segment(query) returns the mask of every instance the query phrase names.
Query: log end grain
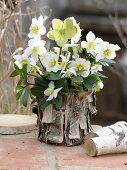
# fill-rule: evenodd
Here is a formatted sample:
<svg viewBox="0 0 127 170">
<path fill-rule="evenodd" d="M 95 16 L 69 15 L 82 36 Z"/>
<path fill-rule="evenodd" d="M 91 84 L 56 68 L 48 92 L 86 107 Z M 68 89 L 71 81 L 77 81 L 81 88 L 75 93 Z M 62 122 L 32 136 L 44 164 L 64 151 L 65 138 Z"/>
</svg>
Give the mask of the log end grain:
<svg viewBox="0 0 127 170">
<path fill-rule="evenodd" d="M 85 153 L 90 156 L 94 156 L 93 157 L 97 155 L 97 152 L 95 144 L 92 139 L 88 139 L 90 140 L 86 140 L 84 144 Z"/>
</svg>

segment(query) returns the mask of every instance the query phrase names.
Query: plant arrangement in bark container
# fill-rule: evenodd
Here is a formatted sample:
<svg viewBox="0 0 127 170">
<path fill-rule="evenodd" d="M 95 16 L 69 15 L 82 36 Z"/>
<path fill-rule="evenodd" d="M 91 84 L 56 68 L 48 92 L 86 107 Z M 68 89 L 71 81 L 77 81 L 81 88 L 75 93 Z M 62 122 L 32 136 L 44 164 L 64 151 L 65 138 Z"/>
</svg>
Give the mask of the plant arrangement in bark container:
<svg viewBox="0 0 127 170">
<path fill-rule="evenodd" d="M 47 143 L 63 144 L 68 146 L 81 144 L 84 136 L 88 133 L 91 128 L 90 119 L 92 114 L 96 114 L 95 96 L 95 92 L 103 88 L 103 84 L 101 77 L 105 78 L 107 77 L 100 73 L 102 71 L 102 66 L 109 66 L 109 64 L 116 63 L 112 60 L 116 57 L 116 52 L 121 48 L 117 45 L 111 44 L 102 40 L 101 38 L 96 37 L 92 31 L 88 32 L 85 41 L 81 41 L 81 30 L 79 25 L 73 17 L 69 17 L 63 21 L 59 19 L 52 19 L 52 26 L 46 36 L 47 38 L 55 41 L 57 45 L 55 47 L 47 48 L 47 41 L 41 38 L 46 34 L 46 30 L 44 23 L 45 18 L 41 15 L 38 19 L 34 18 L 32 19 L 32 23 L 30 27 L 30 32 L 27 36 L 31 39 L 28 42 L 28 47 L 17 55 L 13 56 L 15 60 L 14 65 L 14 70 L 10 77 L 19 76 L 19 81 L 16 88 L 17 92 L 16 98 L 18 99 L 22 96 L 22 104 L 27 107 L 27 102 L 29 95 L 33 101 L 37 103 L 37 108 L 32 110 L 37 110 L 38 119 L 37 121 L 39 129 L 39 139 Z M 29 77 L 35 78 L 33 80 Z"/>
</svg>

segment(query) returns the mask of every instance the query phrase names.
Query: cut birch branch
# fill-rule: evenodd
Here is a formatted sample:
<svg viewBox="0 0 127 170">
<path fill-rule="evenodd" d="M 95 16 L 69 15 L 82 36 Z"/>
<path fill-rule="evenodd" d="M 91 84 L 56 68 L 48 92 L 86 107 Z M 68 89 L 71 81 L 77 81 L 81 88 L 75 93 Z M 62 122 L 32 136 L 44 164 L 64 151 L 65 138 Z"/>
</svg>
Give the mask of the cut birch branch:
<svg viewBox="0 0 127 170">
<path fill-rule="evenodd" d="M 89 139 L 94 137 L 98 137 L 111 135 L 117 133 L 123 133 L 123 134 L 127 133 L 127 122 L 123 121 L 118 121 L 120 122 L 117 122 L 114 124 L 113 125 L 101 128 L 87 134 L 84 138 L 84 142 Z"/>
<path fill-rule="evenodd" d="M 96 156 L 105 154 L 114 153 L 120 153 L 127 152 L 127 133 L 125 134 L 121 133 L 118 133 L 114 134 L 107 136 L 96 137 L 89 139 L 86 141 L 85 142 L 84 146 L 86 154 L 90 156 Z"/>
</svg>

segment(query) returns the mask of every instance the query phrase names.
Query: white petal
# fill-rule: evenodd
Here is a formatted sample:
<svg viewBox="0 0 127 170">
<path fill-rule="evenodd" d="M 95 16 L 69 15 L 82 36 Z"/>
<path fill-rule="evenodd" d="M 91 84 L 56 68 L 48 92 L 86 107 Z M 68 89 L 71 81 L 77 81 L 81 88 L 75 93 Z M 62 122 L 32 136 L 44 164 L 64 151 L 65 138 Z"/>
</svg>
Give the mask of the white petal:
<svg viewBox="0 0 127 170">
<path fill-rule="evenodd" d="M 46 101 L 48 101 L 52 100 L 54 96 L 52 95 L 54 94 L 51 94 Z"/>
<path fill-rule="evenodd" d="M 43 35 L 46 33 L 46 28 L 43 26 L 42 26 L 39 31 L 40 34 Z"/>
<path fill-rule="evenodd" d="M 115 51 L 117 51 L 121 49 L 116 43 L 115 47 Z"/>
<path fill-rule="evenodd" d="M 45 95 L 48 96 L 50 95 L 49 91 L 46 89 L 44 92 Z"/>
<path fill-rule="evenodd" d="M 36 66 L 36 61 L 32 58 L 30 58 L 30 65 Z"/>
<path fill-rule="evenodd" d="M 31 47 L 33 47 L 35 43 L 35 40 L 34 39 L 30 39 L 28 42 L 28 46 Z"/>
<path fill-rule="evenodd" d="M 19 69 L 22 69 L 22 64 L 18 61 L 13 62 L 18 66 Z"/>
<path fill-rule="evenodd" d="M 103 43 L 103 40 L 102 39 L 97 37 L 95 40 L 96 43 Z"/>
<path fill-rule="evenodd" d="M 82 41 L 81 44 L 81 48 L 86 48 L 87 41 L 86 43 L 86 41 Z"/>
<path fill-rule="evenodd" d="M 32 33 L 30 32 L 28 35 L 29 38 L 33 38 L 34 37 Z"/>
<path fill-rule="evenodd" d="M 90 41 L 94 41 L 95 39 L 95 35 L 91 30 L 86 36 L 86 40 L 89 42 Z"/>
<path fill-rule="evenodd" d="M 27 47 L 24 52 L 25 57 L 26 56 L 29 56 L 31 53 L 31 48 L 29 47 Z"/>
<path fill-rule="evenodd" d="M 90 73 L 90 71 L 83 71 L 81 74 L 82 77 L 87 77 Z"/>
<path fill-rule="evenodd" d="M 101 89 L 103 89 L 104 85 L 102 82 L 98 82 L 98 87 Z"/>
<path fill-rule="evenodd" d="M 39 59 L 38 60 L 38 55 L 33 55 L 32 53 L 31 58 L 37 62 Z"/>
<path fill-rule="evenodd" d="M 54 82 L 52 80 L 49 84 L 50 89 L 51 88 L 55 88 Z"/>
<path fill-rule="evenodd" d="M 62 88 L 57 88 L 59 89 L 55 89 L 54 94 L 53 92 L 54 98 L 56 98 L 58 93 Z"/>
<path fill-rule="evenodd" d="M 33 24 L 37 24 L 37 22 L 38 22 L 36 18 L 33 18 L 32 20 L 32 24 L 35 23 Z"/>
<path fill-rule="evenodd" d="M 38 18 L 38 22 L 41 23 L 43 23 L 44 19 L 42 15 L 41 14 Z"/>
<path fill-rule="evenodd" d="M 22 59 L 22 55 L 16 55 L 12 57 L 16 60 L 20 60 L 21 57 Z"/>
</svg>

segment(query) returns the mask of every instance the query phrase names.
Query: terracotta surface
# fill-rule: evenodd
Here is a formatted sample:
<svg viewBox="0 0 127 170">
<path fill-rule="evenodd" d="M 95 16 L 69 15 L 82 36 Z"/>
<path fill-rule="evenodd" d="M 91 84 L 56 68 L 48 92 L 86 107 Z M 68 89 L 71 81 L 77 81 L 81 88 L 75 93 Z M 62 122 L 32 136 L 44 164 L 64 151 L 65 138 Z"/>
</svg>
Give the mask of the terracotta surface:
<svg viewBox="0 0 127 170">
<path fill-rule="evenodd" d="M 0 170 L 54 170 L 127 170 L 127 165 L 123 164 L 127 162 L 127 154 L 119 154 L 107 155 L 96 157 L 90 157 L 86 155 L 84 150 L 82 146 L 69 147 L 61 146 L 56 146 L 43 143 L 39 142 L 37 139 L 37 135 L 35 131 L 30 133 L 17 135 L 0 135 Z"/>
</svg>

